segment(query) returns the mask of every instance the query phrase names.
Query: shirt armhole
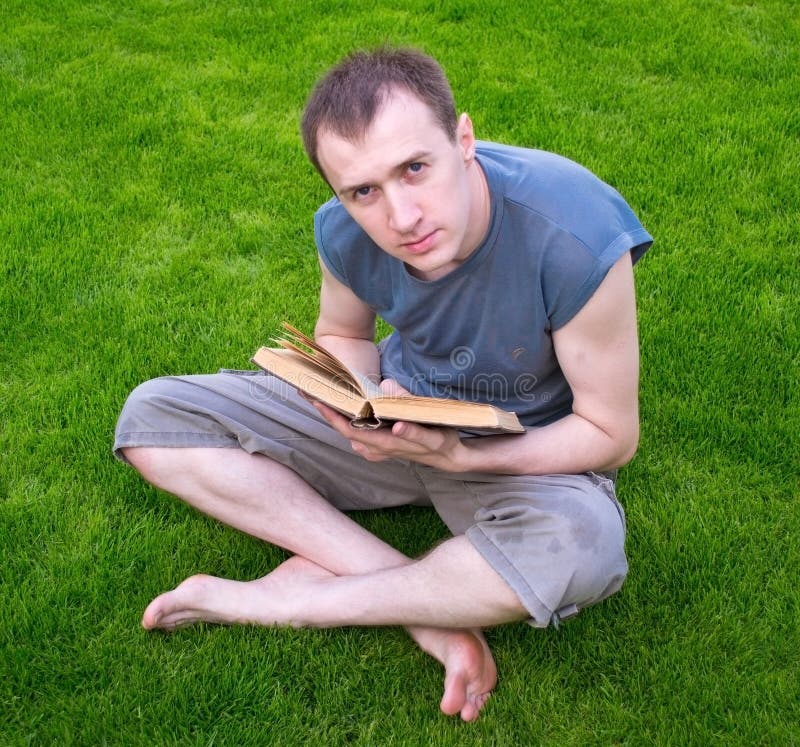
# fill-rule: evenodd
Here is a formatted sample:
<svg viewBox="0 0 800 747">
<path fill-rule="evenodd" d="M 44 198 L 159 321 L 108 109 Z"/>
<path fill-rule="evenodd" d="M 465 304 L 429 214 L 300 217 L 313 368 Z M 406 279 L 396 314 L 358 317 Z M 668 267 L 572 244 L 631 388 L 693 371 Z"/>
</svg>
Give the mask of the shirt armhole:
<svg viewBox="0 0 800 747">
<path fill-rule="evenodd" d="M 629 250 L 632 254 L 632 260 L 634 264 L 644 253 L 652 243 L 652 238 L 643 228 L 619 235 L 597 259 L 591 272 L 573 295 L 571 302 L 565 304 L 556 310 L 550 317 L 551 327 L 553 331 L 565 326 L 583 307 L 599 287 L 613 265 Z"/>
</svg>

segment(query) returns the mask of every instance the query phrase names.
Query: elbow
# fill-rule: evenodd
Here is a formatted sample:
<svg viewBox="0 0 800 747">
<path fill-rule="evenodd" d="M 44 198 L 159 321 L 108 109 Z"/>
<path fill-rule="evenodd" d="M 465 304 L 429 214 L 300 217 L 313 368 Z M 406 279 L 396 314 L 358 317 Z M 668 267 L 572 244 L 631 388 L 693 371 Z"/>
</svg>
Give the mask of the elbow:
<svg viewBox="0 0 800 747">
<path fill-rule="evenodd" d="M 610 469 L 617 469 L 626 465 L 632 461 L 636 454 L 638 449 L 640 433 L 638 421 L 626 429 L 616 440 L 616 447 L 614 455 L 609 466 Z"/>
<path fill-rule="evenodd" d="M 614 465 L 613 469 L 618 469 L 625 466 L 633 460 L 638 450 L 638 441 L 633 444 L 624 451 Z"/>
</svg>

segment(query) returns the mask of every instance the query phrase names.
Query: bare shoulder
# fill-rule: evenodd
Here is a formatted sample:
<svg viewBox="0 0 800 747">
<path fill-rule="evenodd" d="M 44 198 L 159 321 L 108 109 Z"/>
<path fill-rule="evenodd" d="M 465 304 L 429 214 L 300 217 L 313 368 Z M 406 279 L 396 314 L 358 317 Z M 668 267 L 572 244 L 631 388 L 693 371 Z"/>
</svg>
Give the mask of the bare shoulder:
<svg viewBox="0 0 800 747">
<path fill-rule="evenodd" d="M 610 269 L 601 284 L 579 312 L 563 327 L 553 333 L 553 338 L 556 349 L 574 344 L 582 346 L 594 343 L 602 345 L 621 335 L 625 336 L 636 333 L 636 308 L 633 269 L 630 253 L 626 252 Z"/>
</svg>

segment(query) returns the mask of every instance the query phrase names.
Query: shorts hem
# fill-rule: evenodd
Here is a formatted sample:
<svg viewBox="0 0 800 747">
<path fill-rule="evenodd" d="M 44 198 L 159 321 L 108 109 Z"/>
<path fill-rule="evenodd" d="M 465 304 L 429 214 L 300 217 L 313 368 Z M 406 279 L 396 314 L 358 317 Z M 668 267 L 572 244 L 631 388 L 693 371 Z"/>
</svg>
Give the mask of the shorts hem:
<svg viewBox="0 0 800 747">
<path fill-rule="evenodd" d="M 148 447 L 153 448 L 241 448 L 239 442 L 234 438 L 205 433 L 192 433 L 136 432 L 117 436 L 113 448 L 113 454 L 115 458 L 124 463 L 129 463 L 122 452 L 123 448 Z"/>
<path fill-rule="evenodd" d="M 528 621 L 531 626 L 539 628 L 547 628 L 554 619 L 554 611 L 548 608 L 495 544 L 489 538 L 479 526 L 471 526 L 466 533 L 466 537 L 490 565 L 512 589 L 531 616 Z"/>
</svg>

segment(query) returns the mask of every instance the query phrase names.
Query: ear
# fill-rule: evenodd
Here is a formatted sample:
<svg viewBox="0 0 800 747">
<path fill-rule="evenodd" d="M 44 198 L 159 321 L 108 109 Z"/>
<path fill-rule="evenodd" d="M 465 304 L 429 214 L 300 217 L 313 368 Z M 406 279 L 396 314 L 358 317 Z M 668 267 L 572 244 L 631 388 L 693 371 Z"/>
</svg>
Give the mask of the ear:
<svg viewBox="0 0 800 747">
<path fill-rule="evenodd" d="M 456 132 L 456 143 L 460 149 L 465 163 L 469 163 L 474 159 L 475 151 L 476 141 L 471 120 L 467 113 L 462 113 L 458 121 Z"/>
</svg>

